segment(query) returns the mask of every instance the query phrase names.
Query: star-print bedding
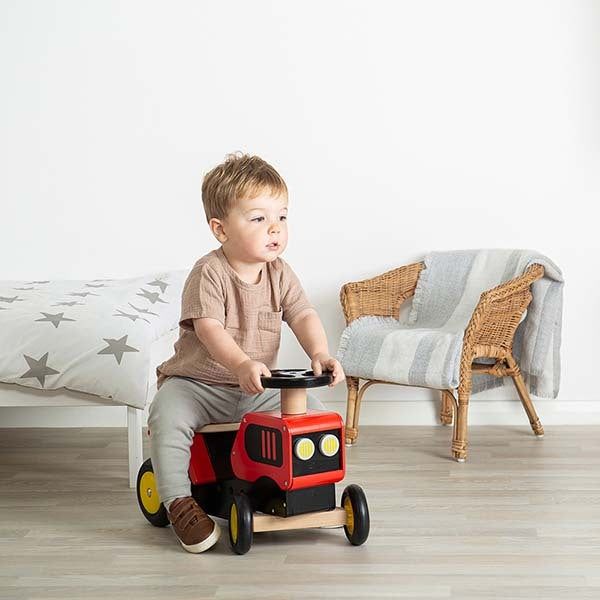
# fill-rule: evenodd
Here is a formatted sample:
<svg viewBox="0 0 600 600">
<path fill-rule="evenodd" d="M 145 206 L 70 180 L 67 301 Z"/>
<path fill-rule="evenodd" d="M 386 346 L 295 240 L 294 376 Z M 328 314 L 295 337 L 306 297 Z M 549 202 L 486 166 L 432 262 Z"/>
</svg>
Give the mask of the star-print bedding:
<svg viewBox="0 0 600 600">
<path fill-rule="evenodd" d="M 44 390 L 64 388 L 95 395 L 138 408 L 144 408 L 149 382 L 151 345 L 155 340 L 178 326 L 182 288 L 187 274 L 184 270 L 172 270 L 142 277 L 126 279 L 33 281 L 0 281 L 0 381 Z"/>
</svg>

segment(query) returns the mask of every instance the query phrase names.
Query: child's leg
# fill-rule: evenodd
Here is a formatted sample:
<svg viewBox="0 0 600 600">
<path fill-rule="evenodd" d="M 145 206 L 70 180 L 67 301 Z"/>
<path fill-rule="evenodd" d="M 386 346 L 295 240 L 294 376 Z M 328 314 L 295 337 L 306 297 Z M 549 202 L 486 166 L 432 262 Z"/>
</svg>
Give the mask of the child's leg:
<svg viewBox="0 0 600 600">
<path fill-rule="evenodd" d="M 191 486 L 188 474 L 190 458 L 190 449 L 195 431 L 210 423 L 233 421 L 241 393 L 239 389 L 207 385 L 195 380 L 178 377 L 170 377 L 161 386 L 150 407 L 148 421 L 150 435 L 152 463 L 157 482 L 158 492 L 163 503 L 167 504 L 176 498 L 191 496 Z"/>
</svg>

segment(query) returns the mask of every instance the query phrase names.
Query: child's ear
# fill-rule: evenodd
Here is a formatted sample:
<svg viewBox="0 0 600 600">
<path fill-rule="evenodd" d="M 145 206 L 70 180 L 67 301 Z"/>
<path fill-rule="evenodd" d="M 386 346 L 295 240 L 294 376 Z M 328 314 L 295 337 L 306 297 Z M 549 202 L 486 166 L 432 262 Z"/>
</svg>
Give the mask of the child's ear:
<svg viewBox="0 0 600 600">
<path fill-rule="evenodd" d="M 213 234 L 219 242 L 223 243 L 227 240 L 227 236 L 224 231 L 223 224 L 219 219 L 213 218 L 209 221 L 209 225 Z"/>
</svg>

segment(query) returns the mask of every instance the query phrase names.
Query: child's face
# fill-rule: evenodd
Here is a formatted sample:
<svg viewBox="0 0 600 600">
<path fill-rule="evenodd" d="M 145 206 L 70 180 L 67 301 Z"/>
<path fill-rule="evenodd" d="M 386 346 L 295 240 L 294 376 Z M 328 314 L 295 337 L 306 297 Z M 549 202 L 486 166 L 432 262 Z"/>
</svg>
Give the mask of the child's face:
<svg viewBox="0 0 600 600">
<path fill-rule="evenodd" d="M 288 201 L 287 196 L 273 196 L 266 192 L 254 198 L 239 200 L 223 222 L 223 230 L 227 238 L 224 244 L 240 260 L 246 262 L 270 262 L 279 256 L 286 248 L 288 239 L 287 223 Z"/>
</svg>

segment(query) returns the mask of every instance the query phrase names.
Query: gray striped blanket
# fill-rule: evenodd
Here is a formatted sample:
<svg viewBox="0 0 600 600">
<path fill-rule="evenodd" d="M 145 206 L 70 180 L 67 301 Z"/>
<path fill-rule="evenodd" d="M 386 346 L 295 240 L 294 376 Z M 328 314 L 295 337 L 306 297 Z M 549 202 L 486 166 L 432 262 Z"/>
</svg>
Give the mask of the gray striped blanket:
<svg viewBox="0 0 600 600">
<path fill-rule="evenodd" d="M 560 353 L 563 280 L 561 271 L 550 259 L 532 250 L 481 249 L 431 253 L 427 256 L 416 287 L 412 308 L 405 323 L 391 317 L 366 316 L 355 319 L 342 333 L 337 356 L 347 375 L 439 389 L 457 389 L 459 380 L 459 366 L 464 332 L 482 293 L 521 274 L 530 264 L 539 263 L 545 267 L 545 276 L 532 284 L 533 299 L 515 333 L 513 352 L 531 393 L 540 397 L 557 398 L 560 382 Z M 509 380 L 488 375 L 473 376 L 473 393 L 501 385 Z"/>
</svg>

